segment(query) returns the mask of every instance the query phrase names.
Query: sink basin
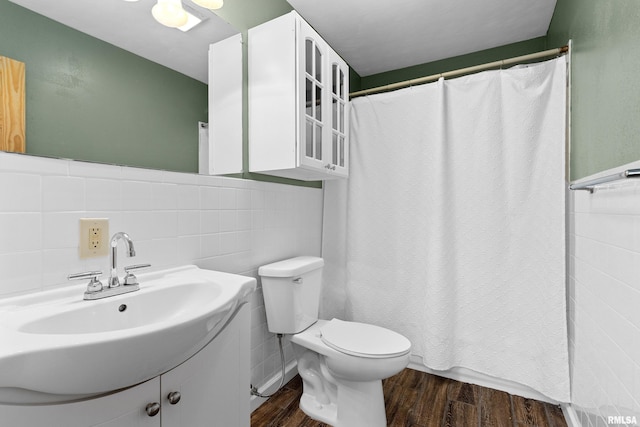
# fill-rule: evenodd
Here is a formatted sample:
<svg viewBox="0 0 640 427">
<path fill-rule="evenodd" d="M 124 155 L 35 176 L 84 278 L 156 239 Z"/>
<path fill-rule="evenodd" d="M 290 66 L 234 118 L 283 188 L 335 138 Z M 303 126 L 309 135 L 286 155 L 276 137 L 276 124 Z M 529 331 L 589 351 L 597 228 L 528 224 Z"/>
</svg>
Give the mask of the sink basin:
<svg viewBox="0 0 640 427">
<path fill-rule="evenodd" d="M 38 319 L 25 323 L 17 329 L 21 332 L 40 334 L 88 334 L 131 329 L 179 318 L 187 311 L 206 301 L 213 301 L 221 295 L 221 287 L 219 283 L 186 283 L 180 286 L 169 286 L 161 288 L 156 288 L 154 292 L 130 294 L 129 298 L 107 300 L 102 304 L 78 303 L 70 310 L 61 311 L 57 310 L 51 314 L 40 315 Z"/>
<path fill-rule="evenodd" d="M 135 385 L 164 373 L 185 361 L 201 349 L 222 330 L 256 288 L 255 278 L 202 269 L 192 265 L 157 272 L 138 275 L 141 290 L 134 292 L 92 301 L 83 301 L 84 284 L 7 299 L 0 301 L 0 403 L 48 403 L 69 401 L 106 393 Z"/>
</svg>

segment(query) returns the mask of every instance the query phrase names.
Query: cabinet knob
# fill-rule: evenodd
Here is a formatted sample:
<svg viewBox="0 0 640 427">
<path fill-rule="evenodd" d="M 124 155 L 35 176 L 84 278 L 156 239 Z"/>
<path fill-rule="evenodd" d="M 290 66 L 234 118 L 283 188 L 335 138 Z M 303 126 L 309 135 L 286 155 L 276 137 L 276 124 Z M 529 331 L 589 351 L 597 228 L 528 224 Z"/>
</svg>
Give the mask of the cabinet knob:
<svg viewBox="0 0 640 427">
<path fill-rule="evenodd" d="M 167 397 L 170 404 L 174 405 L 178 403 L 180 401 L 181 397 L 181 393 L 177 391 L 172 391 L 174 392 L 170 392 Z"/>
<path fill-rule="evenodd" d="M 155 402 L 147 404 L 145 410 L 148 416 L 153 417 L 157 415 L 160 411 L 161 406 L 158 402 Z"/>
</svg>

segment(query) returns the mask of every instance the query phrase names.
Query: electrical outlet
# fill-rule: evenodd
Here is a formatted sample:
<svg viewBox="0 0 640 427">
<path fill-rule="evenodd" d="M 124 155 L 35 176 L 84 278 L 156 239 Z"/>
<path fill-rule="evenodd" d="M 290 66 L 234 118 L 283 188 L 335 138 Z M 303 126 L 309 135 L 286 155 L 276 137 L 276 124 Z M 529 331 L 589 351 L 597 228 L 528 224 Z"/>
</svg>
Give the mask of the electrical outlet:
<svg viewBox="0 0 640 427">
<path fill-rule="evenodd" d="M 109 227 L 107 218 L 80 218 L 80 235 L 79 250 L 80 258 L 88 258 L 108 255 L 108 251 Z"/>
</svg>

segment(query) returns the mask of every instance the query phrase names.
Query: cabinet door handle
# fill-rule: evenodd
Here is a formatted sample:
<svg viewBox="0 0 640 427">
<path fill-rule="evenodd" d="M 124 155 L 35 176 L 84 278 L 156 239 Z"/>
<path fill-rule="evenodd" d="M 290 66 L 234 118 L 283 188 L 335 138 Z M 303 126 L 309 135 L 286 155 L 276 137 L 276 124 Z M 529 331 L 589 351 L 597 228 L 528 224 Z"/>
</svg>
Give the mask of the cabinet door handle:
<svg viewBox="0 0 640 427">
<path fill-rule="evenodd" d="M 169 403 L 173 405 L 177 404 L 180 400 L 181 399 L 181 395 L 180 392 L 176 391 L 172 391 L 174 392 L 170 392 L 167 397 L 169 401 Z"/>
<path fill-rule="evenodd" d="M 145 410 L 148 416 L 153 417 L 157 415 L 160 411 L 161 406 L 158 402 L 155 402 L 147 404 Z"/>
</svg>

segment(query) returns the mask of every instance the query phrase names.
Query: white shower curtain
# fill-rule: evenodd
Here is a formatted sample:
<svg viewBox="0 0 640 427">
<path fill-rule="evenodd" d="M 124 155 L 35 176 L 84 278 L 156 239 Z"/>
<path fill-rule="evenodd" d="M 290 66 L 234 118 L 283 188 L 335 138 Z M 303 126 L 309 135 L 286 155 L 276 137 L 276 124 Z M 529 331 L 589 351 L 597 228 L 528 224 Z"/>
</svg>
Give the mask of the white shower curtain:
<svg viewBox="0 0 640 427">
<path fill-rule="evenodd" d="M 565 146 L 566 60 L 561 58 L 533 65 L 493 71 L 352 100 L 350 179 L 346 182 L 327 182 L 325 186 L 325 221 L 323 255 L 326 261 L 322 314 L 380 325 L 405 334 L 413 344 L 412 353 L 431 369 L 440 370 L 462 367 L 495 377 L 524 384 L 558 401 L 569 402 L 569 383 L 565 296 Z"/>
</svg>

